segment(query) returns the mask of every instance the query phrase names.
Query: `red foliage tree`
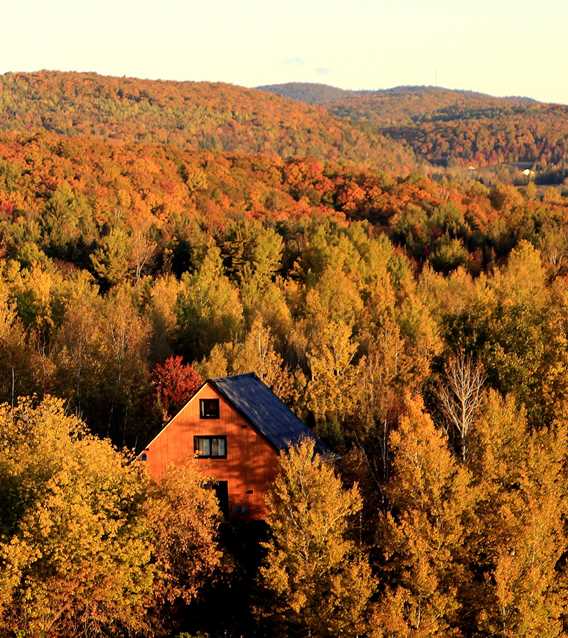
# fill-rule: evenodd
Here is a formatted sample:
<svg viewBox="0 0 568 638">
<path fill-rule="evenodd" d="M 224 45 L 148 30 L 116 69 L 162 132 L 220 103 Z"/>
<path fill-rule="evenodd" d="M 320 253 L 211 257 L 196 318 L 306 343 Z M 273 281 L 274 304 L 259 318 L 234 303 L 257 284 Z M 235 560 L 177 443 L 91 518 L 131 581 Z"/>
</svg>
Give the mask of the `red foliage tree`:
<svg viewBox="0 0 568 638">
<path fill-rule="evenodd" d="M 156 364 L 151 374 L 157 401 L 166 419 L 175 414 L 191 398 L 202 382 L 202 378 L 190 364 L 184 364 L 181 356 L 169 356 L 163 364 Z"/>
</svg>

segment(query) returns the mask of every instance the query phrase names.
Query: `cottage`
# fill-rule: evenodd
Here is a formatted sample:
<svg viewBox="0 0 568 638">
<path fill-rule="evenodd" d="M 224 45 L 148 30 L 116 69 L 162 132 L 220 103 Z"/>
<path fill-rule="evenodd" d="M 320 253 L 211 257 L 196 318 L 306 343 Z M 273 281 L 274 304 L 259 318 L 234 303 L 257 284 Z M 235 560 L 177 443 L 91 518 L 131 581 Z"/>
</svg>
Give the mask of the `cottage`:
<svg viewBox="0 0 568 638">
<path fill-rule="evenodd" d="M 191 399 L 148 445 L 138 458 L 146 462 L 149 474 L 158 481 L 170 465 L 179 466 L 185 464 L 190 458 L 195 457 L 199 470 L 215 481 L 215 488 L 222 507 L 228 515 L 257 519 L 263 519 L 265 494 L 277 471 L 279 452 L 306 436 L 314 435 L 253 373 L 207 380 Z"/>
</svg>

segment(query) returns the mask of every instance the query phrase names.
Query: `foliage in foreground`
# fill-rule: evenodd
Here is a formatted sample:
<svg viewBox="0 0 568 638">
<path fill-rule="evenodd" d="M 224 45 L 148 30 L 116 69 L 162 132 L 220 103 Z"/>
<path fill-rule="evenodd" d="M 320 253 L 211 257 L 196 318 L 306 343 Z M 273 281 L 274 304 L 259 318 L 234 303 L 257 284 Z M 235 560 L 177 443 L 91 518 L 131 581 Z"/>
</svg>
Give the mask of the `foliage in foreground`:
<svg viewBox="0 0 568 638">
<path fill-rule="evenodd" d="M 358 488 L 344 489 L 332 467 L 316 454 L 313 440 L 305 440 L 296 448 L 292 448 L 281 460 L 280 471 L 267 498 L 267 522 L 271 531 L 271 539 L 266 543 L 267 559 L 260 571 L 261 582 L 274 598 L 271 608 L 272 616 L 283 623 L 308 629 L 311 635 L 324 637 L 360 635 L 364 630 L 367 604 L 375 585 L 367 558 L 350 535 L 353 519 L 360 511 L 363 505 Z"/>
<path fill-rule="evenodd" d="M 161 630 L 164 604 L 195 599 L 203 582 L 210 578 L 220 561 L 220 553 L 216 543 L 218 512 L 214 497 L 190 469 L 170 476 L 159 487 L 150 483 L 139 466 L 105 441 L 90 435 L 80 420 L 65 413 L 62 400 L 47 398 L 36 406 L 29 400 L 22 400 L 14 408 L 4 405 L 0 408 L 0 501 L 2 505 L 0 524 L 0 633 L 8 635 L 19 632 L 44 636 L 105 635 L 112 633 L 150 633 Z"/>
<path fill-rule="evenodd" d="M 374 638 L 417 636 L 543 636 L 554 638 L 565 635 L 568 575 L 564 558 L 568 549 L 565 521 L 568 514 L 568 482 L 566 476 L 566 429 L 562 421 L 541 430 L 529 430 L 525 409 L 513 398 L 485 389 L 470 436 L 466 460 L 441 427 L 436 427 L 421 399 L 406 397 L 399 425 L 389 434 L 389 478 L 377 480 L 371 464 L 352 451 L 333 463 L 317 454 L 310 439 L 282 455 L 279 473 L 268 496 L 268 531 L 255 606 L 259 631 L 277 635 L 306 632 L 312 636 L 370 636 Z M 37 404 L 28 399 L 0 407 L 0 634 L 59 635 L 167 635 L 175 625 L 207 631 L 208 603 L 203 593 L 217 589 L 215 600 L 220 601 L 232 578 L 240 579 L 238 556 L 234 572 L 217 581 L 224 558 L 218 533 L 219 515 L 213 492 L 204 488 L 192 465 L 169 474 L 159 486 L 148 481 L 139 465 L 105 441 L 89 434 L 81 420 L 67 414 L 60 399 L 47 398 Z M 239 631 L 239 617 L 215 618 L 216 631 Z M 205 616 L 187 615 L 198 601 Z M 349 475 L 358 477 L 362 486 L 344 484 Z"/>
</svg>

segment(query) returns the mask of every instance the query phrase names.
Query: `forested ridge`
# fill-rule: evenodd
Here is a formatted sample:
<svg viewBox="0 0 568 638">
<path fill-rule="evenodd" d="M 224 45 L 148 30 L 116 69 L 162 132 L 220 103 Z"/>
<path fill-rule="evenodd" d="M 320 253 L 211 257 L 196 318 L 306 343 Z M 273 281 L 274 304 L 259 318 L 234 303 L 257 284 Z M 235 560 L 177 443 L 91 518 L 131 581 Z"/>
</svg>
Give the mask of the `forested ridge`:
<svg viewBox="0 0 568 638">
<path fill-rule="evenodd" d="M 106 139 L 151 143 L 167 143 L 184 149 L 277 154 L 285 157 L 311 155 L 325 159 L 364 163 L 381 168 L 391 165 L 404 172 L 414 165 L 413 153 L 378 133 L 364 134 L 344 120 L 334 118 L 320 107 L 306 105 L 258 91 L 223 83 L 155 81 L 101 76 L 93 73 L 68 73 L 44 71 L 36 73 L 10 73 L 0 76 L 0 130 L 45 130 L 64 135 L 93 135 Z"/>
<path fill-rule="evenodd" d="M 542 170 L 558 167 L 564 168 L 568 141 L 568 107 L 563 105 L 543 104 L 526 98 L 498 98 L 468 91 L 455 91 L 434 87 L 400 87 L 393 89 L 373 91 L 334 91 L 331 86 L 292 84 L 260 87 L 264 90 L 310 103 L 321 104 L 334 116 L 345 119 L 364 131 L 380 133 L 405 144 L 415 152 L 417 157 L 434 164 L 451 165 L 497 166 L 504 163 L 527 163 L 536 165 Z"/>
<path fill-rule="evenodd" d="M 520 188 L 465 176 L 382 169 L 367 161 L 345 161 L 343 154 L 240 145 L 202 149 L 187 136 L 168 141 L 144 119 L 124 124 L 122 111 L 103 116 L 84 96 L 59 108 L 61 93 L 54 93 L 50 126 L 36 126 L 49 94 L 19 94 L 19 118 L 8 116 L 5 87 L 0 155 L 0 635 L 47 636 L 409 636 L 559 637 L 567 634 L 568 477 L 566 452 L 568 387 L 568 200 L 561 189 Z M 281 471 L 270 492 L 266 525 L 261 529 L 222 522 L 213 493 L 191 463 L 155 485 L 134 458 L 206 378 L 254 371 L 320 436 L 332 454 L 322 459 L 308 441 L 281 456 Z M 39 84 L 68 77 L 71 96 L 77 75 L 38 74 Z M 184 89 L 158 82 L 160 99 Z M 90 86 L 114 86 L 115 80 L 82 78 Z M 161 101 L 150 117 L 163 118 Z M 29 82 L 15 74 L 8 83 Z"/>
</svg>

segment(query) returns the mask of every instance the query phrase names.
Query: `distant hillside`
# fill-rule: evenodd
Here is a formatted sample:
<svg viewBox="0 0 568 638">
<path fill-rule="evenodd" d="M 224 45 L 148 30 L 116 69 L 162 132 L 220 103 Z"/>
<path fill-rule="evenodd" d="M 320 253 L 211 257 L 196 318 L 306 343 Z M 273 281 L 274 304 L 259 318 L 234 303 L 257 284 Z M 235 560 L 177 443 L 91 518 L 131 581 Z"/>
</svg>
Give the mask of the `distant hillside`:
<svg viewBox="0 0 568 638">
<path fill-rule="evenodd" d="M 469 91 L 456 91 L 435 87 L 403 87 L 374 91 L 348 91 L 321 84 L 294 83 L 249 89 L 223 83 L 157 81 L 107 77 L 89 73 L 44 72 L 0 75 L 0 131 L 33 132 L 44 130 L 66 136 L 91 135 L 101 138 L 148 144 L 167 144 L 185 150 L 274 155 L 284 158 L 307 157 L 362 165 L 405 174 L 417 166 L 417 160 L 433 164 L 483 167 L 522 162 L 548 169 L 564 168 L 568 151 L 568 106 L 544 104 L 524 98 L 499 98 Z"/>
<path fill-rule="evenodd" d="M 292 82 L 282 84 L 259 86 L 257 89 L 311 104 L 324 104 L 349 97 L 357 92 L 345 90 L 325 84 L 313 83 L 304 83 Z"/>
<path fill-rule="evenodd" d="M 397 103 L 406 109 L 414 107 L 421 111 L 425 108 L 435 110 L 444 106 L 456 104 L 472 107 L 491 104 L 513 104 L 526 105 L 536 103 L 531 98 L 511 97 L 499 98 L 478 92 L 466 90 L 455 90 L 432 86 L 399 86 L 386 89 L 368 90 L 349 90 L 318 83 L 304 83 L 292 82 L 281 84 L 259 86 L 258 89 L 285 97 L 313 104 L 328 104 L 353 99 L 365 101 L 372 100 L 382 104 L 386 109 L 395 111 Z"/>
<path fill-rule="evenodd" d="M 469 91 L 457 91 L 434 87 L 396 87 L 392 89 L 373 91 L 346 91 L 336 88 L 335 99 L 325 97 L 334 95 L 334 87 L 326 87 L 324 93 L 319 85 L 291 84 L 267 87 L 263 89 L 298 99 L 304 94 L 306 101 L 322 103 L 332 115 L 347 120 L 367 134 L 379 133 L 406 144 L 421 158 L 436 164 L 472 164 L 482 166 L 521 162 L 535 163 L 545 167 L 557 166 L 564 163 L 568 149 L 568 106 L 542 104 L 528 98 L 511 97 L 499 98 Z"/>
<path fill-rule="evenodd" d="M 31 131 L 42 129 L 68 136 L 89 134 L 104 138 L 147 143 L 167 143 L 184 149 L 263 154 L 277 154 L 283 157 L 312 156 L 323 159 L 362 163 L 377 167 L 404 170 L 412 166 L 414 161 L 412 152 L 399 143 L 389 140 L 377 131 L 363 132 L 344 119 L 337 119 L 321 107 L 307 105 L 263 92 L 220 83 L 155 81 L 108 77 L 85 73 L 38 72 L 0 75 L 0 130 Z"/>
</svg>

